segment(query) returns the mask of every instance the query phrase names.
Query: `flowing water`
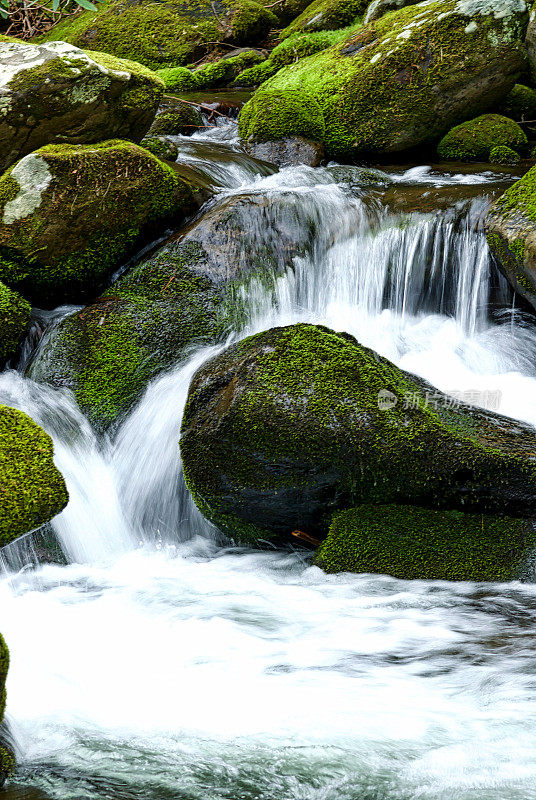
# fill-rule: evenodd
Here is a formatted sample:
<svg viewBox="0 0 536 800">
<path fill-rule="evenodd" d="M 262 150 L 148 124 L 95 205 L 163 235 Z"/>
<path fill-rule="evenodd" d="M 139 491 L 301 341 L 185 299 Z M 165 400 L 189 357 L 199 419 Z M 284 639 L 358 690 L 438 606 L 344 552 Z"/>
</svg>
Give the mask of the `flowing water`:
<svg viewBox="0 0 536 800">
<path fill-rule="evenodd" d="M 138 800 L 525 800 L 536 797 L 536 585 L 404 582 L 374 575 L 327 576 L 311 565 L 307 551 L 253 552 L 228 546 L 195 509 L 182 481 L 177 446 L 182 411 L 192 373 L 225 343 L 197 351 L 153 383 L 113 439 L 98 439 L 69 394 L 34 384 L 12 369 L 0 375 L 0 401 L 25 409 L 54 437 L 56 463 L 67 479 L 71 501 L 52 526 L 68 564 L 39 564 L 40 553 L 27 539 L 4 548 L 4 576 L 0 584 L 0 627 L 12 651 L 8 682 L 8 716 L 18 752 L 19 770 L 5 798 L 36 800 Z M 230 332 L 229 341 L 274 325 L 310 320 L 353 333 L 360 341 L 450 393 L 536 425 L 536 332 L 513 305 L 511 296 L 491 265 L 480 223 L 492 196 L 510 183 L 512 175 L 422 167 L 379 171 L 333 165 L 321 169 L 287 168 L 278 173 L 238 152 L 232 125 L 180 141 L 182 163 L 220 188 L 209 209 L 238 196 L 249 199 L 237 257 L 246 264 L 267 245 L 284 261 L 279 231 L 293 231 L 306 245 L 269 280 L 250 279 L 241 291 L 249 313 L 241 328 Z M 52 324 L 66 309 L 35 324 Z"/>
</svg>

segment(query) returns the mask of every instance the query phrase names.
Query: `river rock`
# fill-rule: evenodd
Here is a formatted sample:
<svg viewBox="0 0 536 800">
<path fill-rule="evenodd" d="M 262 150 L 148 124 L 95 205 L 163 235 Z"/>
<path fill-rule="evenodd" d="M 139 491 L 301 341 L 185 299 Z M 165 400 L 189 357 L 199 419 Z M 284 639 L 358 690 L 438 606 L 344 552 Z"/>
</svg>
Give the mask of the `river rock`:
<svg viewBox="0 0 536 800">
<path fill-rule="evenodd" d="M 9 650 L 3 637 L 0 633 L 0 725 L 5 725 L 4 718 L 6 703 L 6 683 L 9 666 Z M 0 739 L 0 788 L 3 788 L 5 782 L 9 777 L 15 768 L 15 758 L 12 748 L 10 747 Z"/>
<path fill-rule="evenodd" d="M 310 32 L 339 29 L 348 26 L 364 13 L 367 5 L 367 0 L 313 0 L 297 18 L 293 20 L 281 34 L 281 38 L 285 38 L 297 32 Z"/>
<path fill-rule="evenodd" d="M 331 524 L 326 538 L 315 553 L 314 563 L 329 573 L 346 572 L 387 574 L 401 579 L 487 581 L 508 581 L 518 579 L 535 579 L 531 556 L 536 545 L 535 523 L 522 519 L 448 510 L 430 509 L 404 505 L 361 505 L 336 514 Z"/>
<path fill-rule="evenodd" d="M 304 253 L 311 238 L 311 231 L 288 193 L 277 202 L 266 196 L 233 196 L 212 207 L 189 227 L 180 240 L 172 241 L 123 276 L 93 304 L 65 319 L 45 336 L 28 374 L 35 380 L 72 390 L 79 405 L 95 427 L 102 430 L 116 425 L 137 400 L 151 378 L 180 361 L 196 345 L 214 343 L 244 323 L 244 294 L 241 288 L 250 279 L 272 280 L 288 266 L 293 256 Z M 244 237 L 243 230 L 256 231 L 255 238 Z"/>
<path fill-rule="evenodd" d="M 532 167 L 524 176 L 505 191 L 493 205 L 488 213 L 485 223 L 487 240 L 491 251 L 500 269 L 517 293 L 521 295 L 536 309 L 536 167 Z"/>
<path fill-rule="evenodd" d="M 49 436 L 27 415 L 15 409 L 0 405 L 0 490 L 2 494 L 2 501 L 0 505 L 0 547 L 50 520 L 64 508 L 68 500 L 68 493 L 62 476 L 55 466 L 53 460 L 53 444 Z"/>
<path fill-rule="evenodd" d="M 400 503 L 535 516 L 536 504 L 536 432 L 530 426 L 450 400 L 420 379 L 401 370 L 348 335 L 314 325 L 301 324 L 273 329 L 248 338 L 202 365 L 192 379 L 182 425 L 181 450 L 185 479 L 201 512 L 232 539 L 251 542 L 289 536 L 295 528 L 315 537 L 326 535 L 332 512 L 359 504 Z"/>
<path fill-rule="evenodd" d="M 464 161 L 489 161 L 491 151 L 498 147 L 507 147 L 519 155 L 526 154 L 528 147 L 528 141 L 524 132 L 515 121 L 499 114 L 486 114 L 458 125 L 449 131 L 440 141 L 437 148 L 438 156 L 442 159 Z"/>
<path fill-rule="evenodd" d="M 320 165 L 324 157 L 324 152 L 322 144 L 297 136 L 270 142 L 246 143 L 246 149 L 249 154 L 261 160 L 283 167 L 297 165 L 316 167 Z"/>
<path fill-rule="evenodd" d="M 191 188 L 172 168 L 135 143 L 113 140 L 93 145 L 49 145 L 25 157 L 0 179 L 0 280 L 23 291 L 41 307 L 56 305 L 63 301 L 77 301 L 92 295 L 133 246 L 144 226 L 172 216 L 180 221 L 194 206 Z"/>
<path fill-rule="evenodd" d="M 327 156 L 347 156 L 359 154 L 392 153 L 435 141 L 453 126 L 494 106 L 510 91 L 527 65 L 523 39 L 528 18 L 525 0 L 428 0 L 387 15 L 363 27 L 332 47 L 283 69 L 262 85 L 240 114 L 239 125 L 241 138 L 259 141 L 269 141 L 295 135 L 323 142 Z M 262 109 L 269 104 L 269 114 Z"/>
<path fill-rule="evenodd" d="M 254 0 L 198 0 L 178 5 L 174 2 L 143 0 L 134 3 L 127 0 L 113 0 L 99 5 L 97 11 L 85 11 L 74 17 L 67 17 L 53 28 L 48 37 L 60 38 L 79 47 L 102 51 L 122 58 L 133 59 L 154 69 L 184 65 L 198 61 L 209 53 L 227 51 L 221 44 L 251 45 L 264 39 L 271 29 L 277 26 L 277 19 L 273 12 Z"/>
<path fill-rule="evenodd" d="M 164 88 L 163 82 L 153 73 L 139 64 L 114 58 L 103 53 L 86 52 L 63 42 L 56 41 L 45 44 L 35 45 L 17 40 L 0 40 L 0 171 L 5 169 L 27 154 L 47 144 L 55 143 L 84 144 L 117 137 L 139 141 L 149 128 L 157 110 Z"/>
<path fill-rule="evenodd" d="M 13 291 L 0 282 L 0 362 L 5 359 L 14 354 L 27 328 L 31 313 L 31 307 L 29 303 L 16 292 Z"/>
<path fill-rule="evenodd" d="M 166 136 L 153 135 L 149 135 L 141 141 L 141 146 L 159 158 L 162 159 L 174 162 L 177 160 L 179 153 L 179 149 L 176 143 Z"/>
<path fill-rule="evenodd" d="M 199 128 L 203 126 L 203 120 L 199 108 L 182 102 L 171 104 L 167 103 L 162 112 L 158 114 L 153 123 L 150 130 L 150 135 L 190 135 L 196 132 Z"/>
</svg>

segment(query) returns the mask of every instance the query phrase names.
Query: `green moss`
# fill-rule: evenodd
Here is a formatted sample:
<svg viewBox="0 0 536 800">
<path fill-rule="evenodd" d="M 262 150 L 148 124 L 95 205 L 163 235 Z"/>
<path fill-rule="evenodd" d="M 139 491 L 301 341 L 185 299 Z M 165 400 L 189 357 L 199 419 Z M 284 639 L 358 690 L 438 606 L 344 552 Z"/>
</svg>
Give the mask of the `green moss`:
<svg viewBox="0 0 536 800">
<path fill-rule="evenodd" d="M 185 67 L 180 66 L 158 69 L 157 74 L 163 81 L 167 91 L 186 92 L 195 90 L 198 86 L 198 81 L 195 73 Z"/>
<path fill-rule="evenodd" d="M 51 438 L 26 415 L 15 409 L 0 405 L 0 545 L 3 545 L 46 522 L 61 511 L 67 503 L 68 496 L 64 481 L 53 462 L 53 447 Z"/>
<path fill-rule="evenodd" d="M 217 43 L 229 41 L 239 45 L 253 43 L 266 35 L 271 27 L 275 27 L 276 19 L 272 12 L 252 0 L 181 0 L 177 3 L 161 2 L 146 2 L 132 3 L 125 0 L 113 0 L 99 5 L 98 11 L 84 11 L 59 23 L 42 40 L 63 40 L 84 48 L 88 47 L 123 58 L 132 59 L 155 69 L 185 65 L 218 48 Z"/>
<path fill-rule="evenodd" d="M 0 633 L 0 722 L 2 722 L 4 718 L 6 702 L 6 682 L 9 666 L 9 651 L 4 638 Z"/>
<path fill-rule="evenodd" d="M 315 553 L 315 563 L 329 573 L 340 572 L 373 573 L 388 574 L 401 579 L 486 581 L 507 581 L 525 576 L 530 555 L 536 546 L 536 526 L 521 519 L 393 505 L 364 505 L 335 514 L 326 539 Z"/>
<path fill-rule="evenodd" d="M 246 139 L 251 137 L 256 141 L 268 141 L 298 135 L 314 140 L 322 141 L 325 134 L 325 126 L 322 111 L 318 103 L 313 99 L 303 95 L 299 91 L 277 92 L 265 91 L 261 88 L 243 108 L 239 118 L 239 131 L 241 136 Z"/>
<path fill-rule="evenodd" d="M 360 153 L 395 152 L 427 142 L 433 142 L 447 130 L 468 116 L 483 111 L 504 95 L 527 63 L 523 40 L 527 17 L 521 13 L 496 19 L 492 14 L 478 14 L 478 23 L 457 12 L 455 0 L 433 0 L 424 6 L 420 4 L 392 12 L 365 26 L 336 45 L 280 70 L 259 91 L 283 96 L 288 92 L 299 92 L 306 101 L 313 100 L 320 106 L 325 124 L 324 146 L 328 156 L 353 156 Z M 487 79 L 491 69 L 497 77 L 491 85 Z M 249 125 L 248 135 L 257 136 L 255 125 Z M 280 128 L 277 138 L 284 138 L 288 133 Z M 251 116 L 247 103 L 241 115 Z M 305 131 L 295 131 L 306 137 Z"/>
<path fill-rule="evenodd" d="M 171 108 L 164 111 L 157 116 L 149 132 L 153 135 L 180 135 L 178 134 L 190 135 L 200 128 L 203 124 L 202 116 L 198 108 L 187 104 L 179 102 Z"/>
<path fill-rule="evenodd" d="M 495 164 L 499 164 L 514 165 L 520 162 L 520 156 L 513 150 L 509 147 L 505 146 L 496 146 L 491 149 L 489 156 L 490 163 Z"/>
<path fill-rule="evenodd" d="M 17 293 L 11 290 L 0 282 L 0 360 L 6 358 L 15 352 L 21 340 L 29 321 L 31 312 L 31 307 L 29 303 Z"/>
<path fill-rule="evenodd" d="M 0 279 L 20 289 L 41 304 L 56 303 L 63 299 L 79 299 L 91 293 L 134 245 L 144 225 L 173 214 L 183 215 L 193 207 L 193 197 L 189 187 L 172 169 L 146 150 L 129 142 L 114 140 L 93 145 L 52 145 L 42 148 L 27 159 L 40 158 L 52 176 L 35 209 L 10 223 L 0 222 Z M 19 184 L 12 178 L 13 168 L 0 179 L 0 213 L 19 192 Z"/>
<path fill-rule="evenodd" d="M 461 124 L 450 130 L 441 140 L 437 149 L 439 157 L 443 159 L 453 159 L 463 161 L 488 161 L 492 150 L 502 146 L 518 153 L 526 152 L 528 145 L 527 137 L 517 123 L 510 119 L 497 114 L 486 114 Z"/>
<path fill-rule="evenodd" d="M 192 381 L 182 425 L 181 452 L 186 482 L 206 516 L 232 538 L 239 538 L 242 523 L 262 537 L 288 536 L 295 527 L 312 534 L 326 534 L 330 513 L 339 508 L 360 503 L 416 502 L 437 507 L 526 512 L 526 498 L 536 484 L 536 469 L 533 456 L 536 440 L 534 432 L 515 423 L 468 407 L 448 408 L 447 400 L 437 408 L 427 400 L 427 392 L 437 398 L 440 394 L 347 336 L 314 325 L 297 325 L 267 331 L 244 340 L 199 369 Z M 389 409 L 380 408 L 378 399 L 387 391 L 397 400 Z"/>
<path fill-rule="evenodd" d="M 520 84 L 516 84 L 510 92 L 504 99 L 497 108 L 496 113 L 509 117 L 517 122 L 521 122 L 525 120 L 533 121 L 536 117 L 536 89 Z"/>
<path fill-rule="evenodd" d="M 353 23 L 362 16 L 368 4 L 368 0 L 313 0 L 301 14 L 282 31 L 281 38 L 286 38 L 296 33 L 341 29 Z"/>
<path fill-rule="evenodd" d="M 149 136 L 141 141 L 141 146 L 159 158 L 175 162 L 178 156 L 178 146 L 172 141 L 163 136 Z"/>
</svg>

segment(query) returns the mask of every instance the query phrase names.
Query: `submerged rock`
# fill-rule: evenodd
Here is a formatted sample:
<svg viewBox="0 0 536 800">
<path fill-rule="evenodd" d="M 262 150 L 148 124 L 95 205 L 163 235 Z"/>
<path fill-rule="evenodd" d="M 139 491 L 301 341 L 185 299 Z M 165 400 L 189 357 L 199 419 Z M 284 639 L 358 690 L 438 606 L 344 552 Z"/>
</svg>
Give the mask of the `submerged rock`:
<svg viewBox="0 0 536 800">
<path fill-rule="evenodd" d="M 445 510 L 429 509 L 403 505 L 362 505 L 335 515 L 326 538 L 316 552 L 314 562 L 328 573 L 344 572 L 388 574 L 401 579 L 485 581 L 524 579 L 533 575 L 531 556 L 536 546 L 536 531 L 534 522 L 521 519 Z"/>
<path fill-rule="evenodd" d="M 42 307 L 59 304 L 63 300 L 79 300 L 92 294 L 131 248 L 145 225 L 173 216 L 180 221 L 194 206 L 191 188 L 172 169 L 135 143 L 113 140 L 93 145 L 49 145 L 25 157 L 0 179 L 0 280 L 20 289 Z"/>
<path fill-rule="evenodd" d="M 54 465 L 52 440 L 29 416 L 15 409 L 0 405 L 0 489 L 2 496 L 0 507 L 0 547 L 50 520 L 64 508 L 68 500 L 68 494 L 63 477 Z"/>
<path fill-rule="evenodd" d="M 0 281 L 0 362 L 5 359 L 14 354 L 21 340 L 30 320 L 31 308 L 30 304 L 16 292 L 12 291 Z"/>
<path fill-rule="evenodd" d="M 385 16 L 367 25 L 332 47 L 283 69 L 263 85 L 243 109 L 240 116 L 241 137 L 264 141 L 299 135 L 313 139 L 311 114 L 301 114 L 297 99 L 303 104 L 316 104 L 315 128 L 323 130 L 322 141 L 329 156 L 348 155 L 359 153 L 390 153 L 433 142 L 453 126 L 494 106 L 510 91 L 527 64 L 523 40 L 528 17 L 524 0 L 497 0 L 488 4 L 466 0 L 429 0 Z M 264 103 L 271 101 L 270 115 L 261 112 L 260 92 Z"/>
<path fill-rule="evenodd" d="M 522 295 L 536 311 L 536 167 L 533 167 L 519 180 L 505 191 L 490 209 L 485 221 L 487 240 L 491 251 L 500 269 L 517 293 Z"/>
<path fill-rule="evenodd" d="M 314 167 L 319 166 L 324 158 L 323 145 L 300 137 L 291 137 L 271 142 L 247 143 L 246 148 L 247 152 L 254 157 L 282 167 L 296 165 L 304 165 Z"/>
<path fill-rule="evenodd" d="M 517 123 L 511 119 L 497 114 L 486 114 L 461 124 L 450 130 L 440 141 L 437 148 L 440 159 L 464 161 L 489 161 L 491 151 L 498 147 L 506 147 L 518 154 L 525 154 L 528 148 L 528 141 L 526 135 Z"/>
<path fill-rule="evenodd" d="M 117 137 L 139 141 L 151 125 L 164 89 L 163 83 L 154 73 L 138 64 L 117 59 L 103 53 L 85 52 L 69 44 L 55 41 L 40 45 L 34 45 L 18 40 L 0 41 L 0 171 L 5 169 L 27 154 L 47 144 L 55 143 L 84 144 Z"/>
<path fill-rule="evenodd" d="M 413 375 L 404 372 L 345 333 L 340 335 L 320 326 L 303 324 L 273 329 L 246 339 L 204 364 L 193 377 L 182 425 L 181 450 L 185 479 L 199 508 L 213 523 L 234 539 L 254 542 L 264 538 L 288 537 L 295 528 L 314 536 L 326 534 L 333 511 L 362 503 L 406 503 L 529 515 L 536 511 L 536 432 L 531 427 L 492 413 L 456 403 Z"/>
<path fill-rule="evenodd" d="M 220 44 L 251 45 L 263 39 L 278 22 L 273 12 L 254 0 L 194 0 L 178 5 L 172 2 L 143 0 L 133 3 L 126 0 L 112 0 L 99 5 L 98 11 L 85 11 L 74 17 L 67 17 L 55 27 L 49 36 L 57 37 L 81 47 L 101 50 L 122 58 L 133 59 L 153 68 L 182 65 L 197 61 L 208 53 L 220 50 Z"/>
</svg>

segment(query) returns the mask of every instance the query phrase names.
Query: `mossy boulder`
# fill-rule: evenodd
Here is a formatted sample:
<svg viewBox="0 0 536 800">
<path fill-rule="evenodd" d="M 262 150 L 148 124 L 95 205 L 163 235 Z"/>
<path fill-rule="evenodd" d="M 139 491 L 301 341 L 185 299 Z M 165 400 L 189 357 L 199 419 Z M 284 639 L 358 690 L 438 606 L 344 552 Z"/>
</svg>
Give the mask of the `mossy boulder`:
<svg viewBox="0 0 536 800">
<path fill-rule="evenodd" d="M 334 30 L 346 27 L 362 16 L 367 6 L 367 0 L 313 0 L 296 19 L 291 22 L 281 33 L 281 38 L 283 39 L 293 34 L 298 33 L 328 30 Z"/>
<path fill-rule="evenodd" d="M 84 11 L 61 22 L 45 38 L 59 38 L 83 48 L 103 51 L 118 57 L 136 60 L 154 69 L 187 65 L 221 48 L 218 43 L 242 45 L 251 45 L 263 39 L 272 27 L 277 27 L 277 19 L 271 11 L 253 0 L 189 0 L 183 3 L 121 0 L 112 0 L 99 5 L 98 11 Z"/>
<path fill-rule="evenodd" d="M 364 15 L 363 20 L 364 24 L 367 24 L 378 19 L 389 12 L 398 10 L 411 5 L 415 5 L 418 0 L 372 0 L 368 6 Z"/>
<path fill-rule="evenodd" d="M 518 153 L 506 146 L 497 146 L 492 148 L 489 155 L 489 162 L 493 164 L 502 165 L 514 165 L 519 163 L 521 159 Z"/>
<path fill-rule="evenodd" d="M 314 563 L 329 573 L 346 572 L 388 574 L 401 579 L 485 581 L 508 581 L 531 576 L 530 557 L 536 546 L 536 531 L 534 522 L 514 518 L 447 510 L 428 509 L 404 505 L 363 505 L 335 514 L 326 538 L 315 553 Z"/>
<path fill-rule="evenodd" d="M 320 105 L 315 99 L 302 94 L 299 90 L 283 92 L 266 91 L 262 86 L 255 94 L 252 99 L 245 104 L 239 115 L 239 131 L 242 138 L 255 142 L 272 141 L 298 136 L 309 140 L 322 142 L 326 135 L 324 119 Z M 285 136 L 281 135 L 281 130 L 285 130 Z"/>
<path fill-rule="evenodd" d="M 14 354 L 21 340 L 29 322 L 31 311 L 31 306 L 23 297 L 0 282 L 0 362 Z"/>
<path fill-rule="evenodd" d="M 146 150 L 131 142 L 113 140 L 93 145 L 49 145 L 25 157 L 0 179 L 0 280 L 22 291 L 40 306 L 55 305 L 64 300 L 77 301 L 93 294 L 134 245 L 144 227 L 155 221 L 173 217 L 180 221 L 194 206 L 191 188 L 172 169 Z"/>
<path fill-rule="evenodd" d="M 165 136 L 157 136 L 151 135 L 146 137 L 142 140 L 141 145 L 143 147 L 154 155 L 161 159 L 176 162 L 179 153 L 179 149 L 176 143 Z"/>
<path fill-rule="evenodd" d="M 58 40 L 40 46 L 14 40 L 0 43 L 0 171 L 5 169 L 27 154 L 51 143 L 85 144 L 115 137 L 139 141 L 150 127 L 164 90 L 163 82 L 153 73 L 139 64 L 114 58 L 103 53 L 86 52 Z"/>
<path fill-rule="evenodd" d="M 53 444 L 49 436 L 27 415 L 15 409 L 0 405 L 0 492 L 2 499 L 0 506 L 0 547 L 5 544 L 49 521 L 64 508 L 68 500 L 68 495 L 63 478 L 55 466 L 53 460 Z"/>
<path fill-rule="evenodd" d="M 9 666 L 9 650 L 3 637 L 0 633 L 0 726 L 3 722 L 6 704 L 6 683 Z M 14 754 L 11 748 L 0 741 L 0 788 L 3 788 L 5 782 L 14 770 L 16 765 Z"/>
<path fill-rule="evenodd" d="M 497 113 L 503 115 L 521 123 L 526 120 L 531 122 L 536 119 L 536 89 L 530 87 L 522 84 L 515 84 L 513 88 L 503 100 L 496 109 Z"/>
<path fill-rule="evenodd" d="M 101 430 L 117 424 L 136 401 L 152 378 L 180 361 L 193 346 L 212 343 L 226 336 L 244 321 L 244 301 L 241 288 L 249 279 L 270 280 L 287 267 L 294 254 L 303 253 L 311 238 L 311 231 L 301 225 L 293 207 L 271 202 L 269 197 L 234 196 L 211 208 L 184 233 L 181 240 L 171 242 L 128 272 L 91 305 L 65 319 L 45 336 L 29 372 L 30 378 L 56 387 L 72 389 L 79 405 L 95 427 Z M 259 232 L 254 245 L 242 235 L 247 226 Z"/>
<path fill-rule="evenodd" d="M 171 105 L 168 104 L 162 112 L 158 114 L 151 127 L 150 132 L 151 135 L 191 135 L 203 126 L 203 120 L 199 108 L 182 102 L 178 102 Z"/>
<path fill-rule="evenodd" d="M 536 432 L 533 428 L 498 415 L 453 402 L 420 379 L 401 370 L 349 336 L 316 325 L 301 324 L 273 329 L 248 338 L 202 365 L 192 379 L 182 425 L 180 446 L 186 483 L 203 514 L 233 539 L 254 542 L 264 539 L 289 537 L 295 528 L 314 536 L 326 535 L 333 512 L 357 504 L 399 503 L 534 516 L 536 505 Z"/>
<path fill-rule="evenodd" d="M 358 154 L 392 153 L 435 141 L 453 126 L 494 106 L 510 91 L 527 64 L 523 38 L 528 18 L 524 0 L 499 0 L 491 4 L 469 0 L 430 0 L 392 13 L 361 28 L 336 45 L 282 69 L 263 85 L 242 110 L 241 136 L 260 139 L 288 137 L 297 94 L 303 103 L 314 102 L 319 110 L 317 126 L 324 129 L 323 144 L 329 156 L 350 156 Z M 293 121 L 293 134 L 310 137 L 310 118 L 305 114 L 302 129 Z M 259 91 L 265 103 L 271 98 L 271 118 L 259 112 Z"/>
<path fill-rule="evenodd" d="M 517 293 L 521 295 L 536 309 L 536 167 L 533 167 L 519 180 L 510 187 L 498 198 L 489 211 L 485 221 L 487 239 L 491 252 L 504 275 Z"/>
<path fill-rule="evenodd" d="M 523 154 L 528 150 L 528 141 L 526 135 L 517 123 L 511 119 L 497 114 L 486 114 L 465 122 L 451 129 L 440 141 L 437 148 L 438 156 L 442 159 L 464 161 L 489 161 L 490 151 L 497 147 L 507 147 L 516 152 Z"/>
</svg>

